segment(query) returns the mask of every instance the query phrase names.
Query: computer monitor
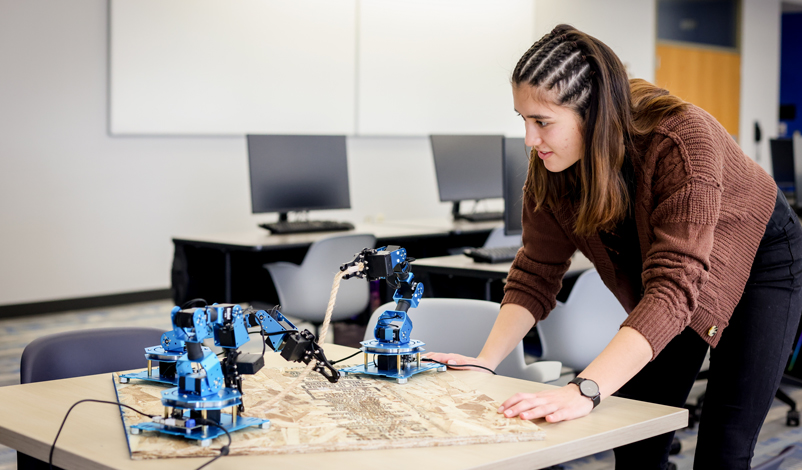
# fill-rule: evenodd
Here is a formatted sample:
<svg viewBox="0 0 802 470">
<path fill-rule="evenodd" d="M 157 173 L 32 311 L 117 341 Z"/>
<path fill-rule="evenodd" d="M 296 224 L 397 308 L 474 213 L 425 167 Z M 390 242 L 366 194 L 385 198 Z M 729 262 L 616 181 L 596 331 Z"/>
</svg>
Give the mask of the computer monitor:
<svg viewBox="0 0 802 470">
<path fill-rule="evenodd" d="M 521 221 L 523 206 L 523 187 L 527 176 L 529 163 L 529 153 L 523 138 L 504 138 L 504 149 L 502 162 L 503 176 L 504 206 L 504 227 L 505 235 L 518 235 L 522 233 Z"/>
<path fill-rule="evenodd" d="M 454 202 L 453 210 L 455 218 L 460 218 L 459 209 L 459 202 L 465 200 L 476 200 L 503 197 L 501 166 L 500 162 L 503 150 L 503 135 L 430 135 L 440 200 L 444 202 Z"/>
<path fill-rule="evenodd" d="M 278 212 L 281 220 L 287 220 L 287 212 L 297 211 L 350 208 L 350 201 L 345 136 L 291 135 L 247 135 L 251 192 L 252 213 Z"/>
<path fill-rule="evenodd" d="M 795 172 L 793 142 L 792 138 L 779 138 L 777 139 L 770 139 L 770 144 L 771 158 L 773 177 L 777 185 L 781 189 L 788 199 L 796 199 L 795 180 Z"/>
</svg>

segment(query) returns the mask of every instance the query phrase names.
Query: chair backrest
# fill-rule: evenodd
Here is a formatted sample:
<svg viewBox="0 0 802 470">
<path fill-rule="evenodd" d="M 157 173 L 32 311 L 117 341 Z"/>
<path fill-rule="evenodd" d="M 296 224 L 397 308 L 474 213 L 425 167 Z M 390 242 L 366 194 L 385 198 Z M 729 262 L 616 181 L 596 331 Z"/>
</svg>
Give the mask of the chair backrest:
<svg viewBox="0 0 802 470">
<path fill-rule="evenodd" d="M 300 266 L 289 263 L 275 263 L 264 265 L 270 273 L 278 295 L 282 313 L 288 316 L 318 324 L 322 323 L 329 300 L 334 278 L 339 271 L 340 265 L 353 259 L 354 255 L 363 249 L 375 247 L 376 239 L 373 234 L 347 234 L 324 238 L 312 244 Z M 341 281 L 332 318 L 333 322 L 362 313 L 368 306 L 369 298 L 369 283 L 363 279 L 351 279 Z"/>
<path fill-rule="evenodd" d="M 604 284 L 594 268 L 582 273 L 577 279 L 565 303 L 559 303 L 546 319 L 537 324 L 543 348 L 543 358 L 562 362 L 565 366 L 577 371 L 583 370 L 604 348 L 618 331 L 627 316 L 626 312 L 615 297 Z"/>
<path fill-rule="evenodd" d="M 488 301 L 468 299 L 447 299 L 425 298 L 420 303 L 418 307 L 407 311 L 413 325 L 411 337 L 425 343 L 424 349 L 428 352 L 438 352 L 453 353 L 476 357 L 480 352 L 494 324 L 499 312 L 500 304 Z M 543 381 L 556 379 L 556 377 L 541 380 L 525 362 L 522 341 L 495 370 L 498 374 L 522 379 Z M 379 316 L 386 310 L 394 310 L 396 303 L 389 302 L 376 309 L 371 316 L 364 337 L 366 341 L 374 338 L 374 330 Z M 559 376 L 559 365 L 556 365 L 556 375 Z"/>
<path fill-rule="evenodd" d="M 27 345 L 23 350 L 20 368 L 20 382 L 24 384 L 28 383 L 127 370 L 146 367 L 147 363 L 144 353 L 144 348 L 159 345 L 161 336 L 165 331 L 157 328 L 123 327 L 80 330 L 53 334 L 38 338 Z"/>
<path fill-rule="evenodd" d="M 756 466 L 751 467 L 751 470 L 778 470 L 783 461 L 795 452 L 799 448 L 795 445 L 790 445 L 782 450 L 779 454 L 773 457 L 767 461 L 760 464 Z"/>
<path fill-rule="evenodd" d="M 493 228 L 483 246 L 486 248 L 491 248 L 513 246 L 522 246 L 521 234 L 515 235 L 504 235 L 504 226 Z"/>
</svg>

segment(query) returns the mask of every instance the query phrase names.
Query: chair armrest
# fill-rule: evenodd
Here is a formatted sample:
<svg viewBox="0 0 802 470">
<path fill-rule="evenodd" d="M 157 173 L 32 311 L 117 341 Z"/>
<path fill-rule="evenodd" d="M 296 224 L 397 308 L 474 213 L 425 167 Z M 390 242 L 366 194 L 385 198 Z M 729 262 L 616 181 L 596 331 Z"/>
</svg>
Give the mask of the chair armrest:
<svg viewBox="0 0 802 470">
<path fill-rule="evenodd" d="M 295 304 L 303 293 L 298 291 L 304 285 L 298 278 L 301 273 L 301 269 L 299 265 L 287 262 L 276 262 L 263 265 L 264 268 L 268 270 L 274 286 L 278 295 L 280 304 L 285 308 L 288 308 L 287 302 Z"/>
<path fill-rule="evenodd" d="M 271 274 L 275 271 L 277 272 L 301 268 L 298 264 L 287 262 L 276 262 L 272 263 L 264 264 L 263 267 L 267 269 Z"/>
<path fill-rule="evenodd" d="M 539 361 L 528 365 L 524 370 L 524 375 L 521 379 L 529 380 L 542 383 L 546 383 L 554 381 L 560 378 L 562 366 L 561 362 L 557 361 Z"/>
</svg>

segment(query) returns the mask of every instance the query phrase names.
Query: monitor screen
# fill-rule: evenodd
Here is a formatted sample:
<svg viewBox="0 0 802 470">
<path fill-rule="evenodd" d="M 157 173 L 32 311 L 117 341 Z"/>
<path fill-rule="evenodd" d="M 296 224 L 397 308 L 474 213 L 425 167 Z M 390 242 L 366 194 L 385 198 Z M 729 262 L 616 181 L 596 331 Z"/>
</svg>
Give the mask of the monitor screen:
<svg viewBox="0 0 802 470">
<path fill-rule="evenodd" d="M 503 136 L 498 135 L 431 135 L 431 141 L 440 198 L 442 202 L 450 202 L 503 197 L 501 167 L 502 146 Z"/>
<path fill-rule="evenodd" d="M 521 219 L 523 204 L 523 187 L 528 173 L 529 153 L 523 138 L 505 138 L 502 164 L 503 172 L 504 206 L 504 213 L 505 235 L 517 235 L 522 233 Z"/>
<path fill-rule="evenodd" d="M 793 193 L 795 184 L 793 145 L 792 139 L 770 139 L 770 147 L 772 163 L 772 169 L 774 180 L 783 192 L 788 193 Z"/>
<path fill-rule="evenodd" d="M 350 208 L 350 203 L 345 136 L 279 135 L 247 135 L 252 205 L 252 213 L 278 212 L 283 213 L 291 211 Z"/>
</svg>

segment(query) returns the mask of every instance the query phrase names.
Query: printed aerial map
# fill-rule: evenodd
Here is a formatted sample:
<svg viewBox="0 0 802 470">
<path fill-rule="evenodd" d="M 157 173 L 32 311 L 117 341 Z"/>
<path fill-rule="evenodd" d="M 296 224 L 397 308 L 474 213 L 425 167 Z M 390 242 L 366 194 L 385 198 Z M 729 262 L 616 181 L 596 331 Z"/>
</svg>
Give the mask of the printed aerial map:
<svg viewBox="0 0 802 470">
<path fill-rule="evenodd" d="M 232 433 L 231 455 L 281 454 L 439 446 L 543 440 L 546 434 L 534 422 L 506 418 L 495 412 L 500 404 L 489 397 L 472 389 L 448 372 L 426 372 L 414 376 L 405 384 L 398 384 L 393 380 L 357 374 L 346 375 L 333 385 L 318 374 L 310 374 L 275 406 L 268 407 L 272 399 L 301 373 L 302 368 L 265 368 L 255 375 L 247 376 L 243 386 L 245 411 L 241 415 L 269 419 L 272 423 L 268 430 L 252 427 Z M 154 433 L 130 434 L 129 426 L 149 419 L 124 408 L 123 418 L 133 459 L 214 456 L 227 441 L 225 436 L 215 439 L 209 447 L 202 447 L 190 440 Z M 115 376 L 115 385 L 121 402 L 152 415 L 161 415 L 164 409 L 160 401 L 161 394 L 168 386 L 135 380 L 121 385 Z"/>
</svg>

